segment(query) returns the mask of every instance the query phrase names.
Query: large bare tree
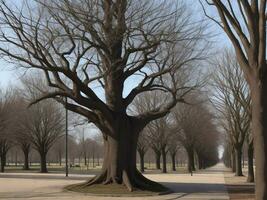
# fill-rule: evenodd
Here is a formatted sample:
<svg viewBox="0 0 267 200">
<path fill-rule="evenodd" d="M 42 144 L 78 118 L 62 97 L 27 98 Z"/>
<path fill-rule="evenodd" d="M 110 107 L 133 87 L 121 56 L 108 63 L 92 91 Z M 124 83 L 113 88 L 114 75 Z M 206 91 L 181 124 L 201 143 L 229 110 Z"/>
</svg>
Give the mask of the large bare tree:
<svg viewBox="0 0 267 200">
<path fill-rule="evenodd" d="M 180 78 L 188 75 L 184 72 L 191 65 L 204 58 L 203 49 L 203 39 L 205 35 L 202 21 L 194 23 L 189 10 L 182 1 L 170 2 L 166 0 L 151 0 L 147 1 L 135 0 L 96 1 L 88 0 L 54 0 L 48 1 L 38 0 L 27 4 L 18 9 L 2 0 L 0 5 L 1 23 L 1 44 L 0 51 L 5 58 L 23 67 L 42 71 L 47 80 L 48 85 L 54 91 L 47 91 L 33 103 L 49 98 L 54 98 L 68 109 L 83 116 L 98 127 L 103 134 L 105 149 L 104 163 L 101 174 L 87 183 L 88 186 L 97 183 L 123 183 L 131 191 L 135 188 L 146 188 L 153 183 L 140 174 L 136 168 L 136 148 L 139 133 L 148 123 L 166 115 L 179 101 L 183 101 L 183 95 L 191 89 L 194 81 L 188 82 L 182 82 Z M 163 103 L 152 110 L 134 116 L 127 114 L 127 109 L 138 94 L 153 90 L 158 91 L 164 91 L 169 98 Z M 68 102 L 64 101 L 64 97 L 69 98 Z"/>
<path fill-rule="evenodd" d="M 266 101 L 267 95 L 267 82 L 266 74 L 267 76 L 266 51 L 266 0 L 238 0 L 234 1 L 218 0 L 205 0 L 206 3 L 215 8 L 219 17 L 211 16 L 206 12 L 205 12 L 207 16 L 218 24 L 227 35 L 234 47 L 239 65 L 243 71 L 251 91 L 252 107 L 252 130 L 254 141 L 256 164 L 256 200 L 262 200 L 267 199 L 267 136 L 266 132 L 267 126 L 267 119 L 266 115 L 267 105 Z"/>
</svg>

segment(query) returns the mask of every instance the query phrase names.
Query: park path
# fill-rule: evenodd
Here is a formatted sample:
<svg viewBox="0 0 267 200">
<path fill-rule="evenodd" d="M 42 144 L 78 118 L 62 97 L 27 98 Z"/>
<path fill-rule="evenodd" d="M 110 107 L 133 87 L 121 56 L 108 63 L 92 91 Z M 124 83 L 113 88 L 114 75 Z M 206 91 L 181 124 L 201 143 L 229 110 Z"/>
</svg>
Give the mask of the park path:
<svg viewBox="0 0 267 200">
<path fill-rule="evenodd" d="M 67 179 L 63 178 L 63 175 L 58 175 L 50 174 L 46 176 L 44 175 L 39 175 L 38 179 L 32 174 L 20 174 L 20 178 L 16 178 L 11 174 L 0 174 L 0 199 L 5 199 L 9 200 L 14 199 L 19 199 L 44 200 L 48 199 L 55 200 L 70 200 L 74 199 L 85 200 L 89 199 L 98 200 L 172 200 L 225 200 L 229 199 L 225 185 L 223 172 L 226 170 L 222 163 L 211 168 L 197 172 L 192 177 L 188 174 L 153 174 L 145 175 L 149 178 L 165 185 L 174 191 L 174 193 L 167 195 L 148 197 L 111 197 L 91 196 L 83 194 L 70 192 L 63 192 L 62 188 L 67 185 L 82 182 L 89 176 L 73 176 Z"/>
</svg>

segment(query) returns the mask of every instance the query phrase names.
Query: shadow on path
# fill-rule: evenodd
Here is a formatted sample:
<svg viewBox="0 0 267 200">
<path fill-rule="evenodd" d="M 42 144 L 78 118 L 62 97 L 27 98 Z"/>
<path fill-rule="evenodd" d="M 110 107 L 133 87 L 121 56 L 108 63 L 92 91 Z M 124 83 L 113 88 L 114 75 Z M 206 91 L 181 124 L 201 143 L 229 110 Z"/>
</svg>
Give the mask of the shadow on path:
<svg viewBox="0 0 267 200">
<path fill-rule="evenodd" d="M 189 194 L 198 193 L 224 193 L 227 191 L 224 184 L 216 184 L 198 183 L 174 183 L 162 182 L 160 183 L 171 189 L 173 192 L 178 193 L 191 193 Z"/>
</svg>

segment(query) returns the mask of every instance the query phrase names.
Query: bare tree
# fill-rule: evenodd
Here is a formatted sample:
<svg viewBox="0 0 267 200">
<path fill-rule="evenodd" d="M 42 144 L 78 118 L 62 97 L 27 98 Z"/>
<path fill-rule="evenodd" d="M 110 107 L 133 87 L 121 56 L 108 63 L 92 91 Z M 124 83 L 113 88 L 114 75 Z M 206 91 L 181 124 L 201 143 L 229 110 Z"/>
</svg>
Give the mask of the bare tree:
<svg viewBox="0 0 267 200">
<path fill-rule="evenodd" d="M 9 150 L 14 143 L 13 140 L 13 131 L 14 131 L 13 127 L 15 126 L 13 118 L 12 118 L 14 113 L 12 108 L 12 104 L 14 103 L 15 96 L 13 92 L 13 88 L 4 92 L 0 91 L 0 154 L 1 168 L 1 172 L 4 172 L 4 170 L 6 163 L 6 156 Z"/>
<path fill-rule="evenodd" d="M 162 155 L 162 171 L 163 173 L 167 173 L 167 160 L 168 144 L 170 140 L 169 140 L 171 136 L 171 133 L 169 129 L 168 115 L 165 116 L 159 119 L 153 121 L 148 124 L 146 128 L 147 134 L 147 136 L 150 142 L 151 147 L 155 154 L 156 166 L 157 169 L 160 169 L 160 158 Z M 153 92 L 146 93 L 142 95 L 137 98 L 134 104 L 137 111 L 137 112 L 141 112 L 145 110 L 152 110 L 157 108 L 159 104 L 161 104 L 165 97 L 163 93 L 158 93 L 151 91 Z"/>
<path fill-rule="evenodd" d="M 235 57 L 233 57 L 230 51 L 225 51 L 222 59 L 218 61 L 216 66 L 218 69 L 217 71 L 218 73 L 214 75 L 215 87 L 215 95 L 214 102 L 219 114 L 223 117 L 223 126 L 226 132 L 229 136 L 235 151 L 236 169 L 236 176 L 242 176 L 242 150 L 245 139 L 249 131 L 250 127 L 251 116 L 250 107 L 250 96 L 248 86 L 241 70 Z"/>
<path fill-rule="evenodd" d="M 64 130 L 64 119 L 62 110 L 57 103 L 50 100 L 46 100 L 38 103 L 36 105 L 32 105 L 29 109 L 26 105 L 30 103 L 29 102 L 25 105 L 24 109 L 21 109 L 21 115 L 18 125 L 28 136 L 29 140 L 32 144 L 33 148 L 40 154 L 40 163 L 41 169 L 39 170 L 43 173 L 47 173 L 46 158 L 47 154 L 49 150 L 55 142 L 62 134 Z M 24 101 L 30 101 L 40 94 L 37 88 L 42 88 L 44 83 L 42 79 L 38 77 L 25 77 L 22 81 L 25 87 L 24 92 Z"/>
<path fill-rule="evenodd" d="M 242 70 L 250 88 L 252 103 L 252 133 L 254 138 L 254 142 L 256 163 L 256 200 L 260 200 L 267 199 L 267 136 L 266 132 L 267 126 L 267 120 L 266 113 L 267 105 L 266 101 L 267 95 L 266 73 L 267 75 L 266 54 L 266 0 L 223 1 L 224 0 L 205 0 L 207 4 L 215 8 L 219 16 L 218 20 L 212 16 L 207 16 L 219 25 L 227 35 L 234 47 L 239 65 Z"/>
<path fill-rule="evenodd" d="M 195 162 L 196 154 L 200 162 L 201 168 L 209 166 L 214 164 L 217 162 L 218 156 L 217 150 L 218 144 L 217 132 L 214 125 L 212 121 L 213 117 L 210 110 L 208 106 L 207 100 L 203 99 L 203 95 L 201 91 L 195 91 L 195 92 L 187 96 L 187 102 L 190 104 L 185 104 L 178 106 L 173 110 L 172 115 L 172 130 L 176 135 L 177 141 L 178 139 L 185 149 L 187 153 L 188 161 L 188 171 L 191 172 L 195 170 L 196 163 Z M 208 138 L 212 139 L 212 143 L 206 139 Z"/>
<path fill-rule="evenodd" d="M 194 126 L 198 123 L 194 118 L 196 111 L 192 109 L 189 105 L 184 105 L 176 108 L 173 112 L 174 119 L 174 123 L 173 132 L 177 133 L 177 138 L 181 143 L 185 149 L 187 153 L 188 163 L 187 161 L 188 170 L 189 172 L 194 171 L 195 171 L 195 160 L 194 156 L 195 152 L 196 136 L 195 129 L 192 127 Z"/>
<path fill-rule="evenodd" d="M 123 183 L 131 191 L 135 188 L 143 188 L 154 184 L 139 173 L 136 167 L 136 150 L 139 132 L 150 122 L 164 116 L 175 106 L 192 87 L 196 83 L 188 82 L 181 82 L 180 78 L 185 75 L 183 69 L 204 58 L 203 50 L 204 36 L 203 22 L 193 23 L 190 11 L 183 3 L 175 3 L 164 0 L 160 1 L 150 0 L 151 1 L 129 0 L 103 1 L 97 2 L 89 0 L 65 1 L 58 0 L 48 1 L 37 0 L 34 5 L 36 9 L 32 8 L 30 3 L 18 9 L 2 0 L 0 5 L 1 21 L 1 53 L 6 58 L 26 68 L 31 68 L 42 71 L 53 91 L 44 90 L 42 96 L 36 99 L 33 103 L 49 98 L 54 98 L 68 109 L 83 116 L 96 125 L 104 136 L 105 153 L 102 174 L 87 183 L 88 186 L 95 183 Z M 169 98 L 163 104 L 152 110 L 133 116 L 127 114 L 127 109 L 134 99 L 140 94 L 151 90 L 158 91 L 164 91 Z M 126 82 L 135 78 L 138 86 L 131 88 L 130 93 L 125 93 Z M 95 89 L 98 85 L 105 99 L 100 98 Z M 66 102 L 63 97 L 67 97 L 71 100 Z"/>
<path fill-rule="evenodd" d="M 176 133 L 174 132 L 168 132 L 172 135 L 170 135 L 168 145 L 167 144 L 168 152 L 169 152 L 172 164 L 172 170 L 175 171 L 176 171 L 176 158 L 178 150 L 181 148 L 181 145 L 179 141 L 176 136 Z"/>
<path fill-rule="evenodd" d="M 63 135 L 59 138 L 58 138 L 52 147 L 51 151 L 53 151 L 56 156 L 57 159 L 60 166 L 62 166 L 62 158 L 64 157 L 65 147 L 66 137 L 67 136 Z"/>
<path fill-rule="evenodd" d="M 137 150 L 139 154 L 140 162 L 140 171 L 143 172 L 145 171 L 145 165 L 144 167 L 145 161 L 145 155 L 148 150 L 150 146 L 150 140 L 148 136 L 148 130 L 145 128 L 140 134 L 139 139 L 138 137 Z"/>
</svg>

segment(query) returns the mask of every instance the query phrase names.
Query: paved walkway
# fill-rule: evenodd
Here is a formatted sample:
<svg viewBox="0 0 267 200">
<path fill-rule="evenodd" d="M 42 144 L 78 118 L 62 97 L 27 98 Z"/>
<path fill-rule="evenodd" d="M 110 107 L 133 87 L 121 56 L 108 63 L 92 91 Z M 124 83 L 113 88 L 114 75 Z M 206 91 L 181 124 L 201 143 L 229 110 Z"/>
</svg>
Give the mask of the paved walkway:
<svg viewBox="0 0 267 200">
<path fill-rule="evenodd" d="M 114 197 L 94 197 L 83 194 L 70 192 L 63 192 L 62 188 L 67 185 L 82 182 L 89 176 L 73 175 L 67 179 L 61 174 L 49 174 L 45 175 L 27 174 L 0 174 L 0 199 L 10 200 L 11 199 L 18 199 L 44 200 L 48 199 L 55 200 L 70 200 L 74 199 L 85 200 L 89 199 L 100 200 L 126 200 L 130 199 L 135 200 L 191 200 L 225 200 L 229 199 L 225 185 L 223 172 L 225 169 L 222 164 L 219 164 L 214 167 L 199 172 L 191 176 L 188 174 L 150 174 L 145 176 L 155 181 L 160 182 L 173 190 L 175 192 L 168 195 L 148 197 L 120 197 L 122 198 Z"/>
</svg>

